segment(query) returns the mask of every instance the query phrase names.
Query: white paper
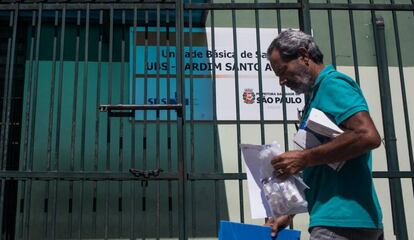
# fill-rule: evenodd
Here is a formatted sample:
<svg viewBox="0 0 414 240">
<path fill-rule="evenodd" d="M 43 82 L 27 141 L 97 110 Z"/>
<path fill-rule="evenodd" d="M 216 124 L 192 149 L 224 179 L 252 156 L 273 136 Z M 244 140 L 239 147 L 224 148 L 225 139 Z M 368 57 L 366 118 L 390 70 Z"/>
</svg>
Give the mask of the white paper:
<svg viewBox="0 0 414 240">
<path fill-rule="evenodd" d="M 312 108 L 307 121 L 306 125 L 306 129 L 299 129 L 295 135 L 293 139 L 296 146 L 300 149 L 305 149 L 312 148 L 318 146 L 323 143 L 311 132 L 313 132 L 329 139 L 333 139 L 343 133 L 343 130 L 341 129 L 334 123 L 321 111 L 315 108 Z M 339 171 L 345 163 L 345 161 L 327 164 L 334 170 Z"/>
<path fill-rule="evenodd" d="M 330 138 L 333 138 L 343 133 L 343 130 L 342 130 L 333 122 L 321 111 L 315 108 L 312 108 L 307 121 L 306 126 L 306 127 L 319 134 Z"/>
<path fill-rule="evenodd" d="M 259 159 L 259 154 L 265 147 L 261 145 L 241 144 L 241 149 L 244 157 L 246 169 L 247 179 L 248 185 L 248 189 L 250 201 L 251 214 L 253 219 L 261 218 L 270 217 L 272 216 L 272 212 L 262 191 L 262 184 L 260 178 L 261 161 Z M 270 166 L 271 167 L 270 163 L 266 163 Z"/>
</svg>

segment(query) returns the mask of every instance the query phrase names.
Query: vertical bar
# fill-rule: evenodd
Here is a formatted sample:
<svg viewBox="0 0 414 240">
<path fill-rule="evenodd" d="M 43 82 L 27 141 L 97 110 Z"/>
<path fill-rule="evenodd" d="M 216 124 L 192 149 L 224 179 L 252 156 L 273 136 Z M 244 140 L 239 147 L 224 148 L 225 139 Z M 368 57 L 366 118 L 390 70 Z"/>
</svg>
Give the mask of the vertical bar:
<svg viewBox="0 0 414 240">
<path fill-rule="evenodd" d="M 110 13 L 110 22 L 109 37 L 108 68 L 108 103 L 111 104 L 112 102 L 112 92 L 113 80 L 112 75 L 113 69 L 112 71 L 113 51 L 113 20 L 114 10 L 112 5 L 111 4 Z M 107 151 L 106 166 L 106 170 L 109 171 L 111 167 L 111 150 L 110 146 L 111 124 L 111 118 L 108 118 L 108 127 L 110 127 L 106 130 L 108 131 L 107 136 Z"/>
<path fill-rule="evenodd" d="M 96 89 L 97 93 L 96 98 L 96 105 L 98 106 L 100 103 L 101 93 L 100 95 L 101 89 L 101 79 L 102 73 L 101 75 L 102 63 L 102 54 L 103 28 L 103 10 L 99 10 L 99 30 L 98 51 L 98 55 L 97 78 L 97 85 Z M 99 111 L 97 107 L 95 114 L 95 142 L 94 165 L 94 171 L 98 171 L 99 151 L 99 140 L 100 120 Z M 93 199 L 92 206 L 93 204 L 92 224 L 92 228 L 93 236 L 96 237 L 97 221 L 97 213 L 95 207 L 97 196 L 97 181 L 93 181 Z"/>
<path fill-rule="evenodd" d="M 52 66 L 51 75 L 52 75 L 50 91 L 51 92 L 49 102 L 50 100 L 49 115 L 49 120 L 48 137 L 47 154 L 47 158 L 46 167 L 47 171 L 50 171 L 52 163 L 52 143 L 53 123 L 54 103 L 55 99 L 55 95 L 56 69 L 56 63 L 57 47 L 58 33 L 57 29 L 59 24 L 59 12 L 55 10 L 54 28 L 53 45 L 52 62 Z"/>
<path fill-rule="evenodd" d="M 12 44 L 11 40 L 12 40 L 10 35 L 8 38 L 7 56 L 6 61 L 6 62 L 4 86 L 3 90 L 4 90 L 3 96 L 2 117 L 1 121 L 2 125 L 1 126 L 1 131 L 0 146 L 1 170 L 5 164 L 4 165 L 3 159 L 5 159 L 3 149 L 4 151 L 3 145 L 4 147 L 5 130 L 6 114 L 7 102 L 6 100 L 8 96 L 8 92 L 9 78 L 8 76 L 9 72 L 10 60 L 9 62 L 11 51 L 11 44 Z M 12 27 L 13 21 L 14 16 L 12 10 L 10 13 L 9 24 L 9 28 Z"/>
<path fill-rule="evenodd" d="M 284 147 L 285 151 L 289 151 L 288 127 L 287 116 L 287 110 L 286 101 L 282 101 L 282 111 L 283 121 L 284 141 Z M 281 33 L 282 30 L 281 15 L 280 9 L 277 9 L 276 12 L 277 24 L 278 34 Z M 282 95 L 282 99 L 286 99 L 286 88 L 284 84 L 283 86 L 281 86 Z M 289 227 L 291 228 L 289 229 L 293 229 L 293 220 L 292 222 Z M 281 1 L 277 0 L 276 1 L 276 3 L 279 3 Z"/>
<path fill-rule="evenodd" d="M 29 62 L 28 64 L 29 68 L 27 84 L 25 111 L 26 109 L 25 118 L 24 143 L 23 146 L 23 163 L 20 168 L 24 171 L 28 171 L 28 159 L 29 145 L 28 147 L 29 139 L 30 115 L 31 107 L 31 103 L 30 101 L 32 92 L 33 72 L 33 61 L 35 38 L 36 15 L 36 11 L 33 11 L 32 14 L 31 35 L 30 45 Z M 19 233 L 19 238 L 23 238 L 24 234 L 26 215 L 25 216 L 26 210 L 21 211 L 20 224 Z M 26 190 L 26 180 L 24 180 L 22 184 L 23 184 L 21 194 L 21 207 L 23 207 L 25 198 Z M 26 204 L 27 206 L 27 201 Z"/>
<path fill-rule="evenodd" d="M 196 172 L 195 171 L 194 136 L 194 114 L 193 91 L 194 86 L 193 71 L 193 59 L 191 54 L 193 50 L 192 46 L 193 42 L 192 33 L 192 11 L 190 8 L 188 15 L 188 24 L 189 32 L 188 30 L 189 44 L 189 54 L 190 52 L 189 62 L 190 66 L 189 71 L 189 77 L 190 89 L 189 87 L 190 95 L 190 168 L 192 173 Z M 196 200 L 196 184 L 195 180 L 190 182 L 191 190 L 191 214 L 192 218 L 191 225 L 192 232 L 191 230 L 192 237 L 197 237 L 197 223 L 196 219 L 197 217 L 196 213 L 197 213 L 196 203 L 195 198 Z M 184 58 L 184 64 L 186 64 L 186 58 Z M 193 1 L 189 0 L 189 4 Z M 183 80 L 186 81 L 187 79 Z M 184 36 L 185 39 L 185 33 Z"/>
<path fill-rule="evenodd" d="M 170 88 L 170 84 L 171 80 L 170 75 L 171 71 L 170 54 L 170 21 L 169 14 L 170 14 L 169 10 L 167 10 L 166 15 L 166 40 L 167 62 L 167 94 L 168 104 L 169 102 L 171 97 Z M 168 172 L 172 171 L 171 148 L 171 111 L 167 111 L 167 150 L 167 158 Z M 171 180 L 168 180 L 168 188 L 169 210 L 169 220 L 168 237 L 172 239 L 172 234 L 173 230 L 172 227 L 173 218 L 172 211 L 172 187 Z"/>
<path fill-rule="evenodd" d="M 136 101 L 136 54 L 137 46 L 136 48 L 137 42 L 137 8 L 135 5 L 134 10 L 133 17 L 133 34 L 132 53 L 133 57 L 132 64 L 133 62 L 132 71 L 132 98 L 131 102 L 133 105 Z M 134 182 L 131 182 L 132 202 L 132 207 L 130 231 L 130 239 L 135 239 L 135 233 L 134 229 L 135 223 L 135 208 L 136 210 L 135 200 L 136 190 Z M 135 168 L 135 131 L 135 119 L 136 115 L 134 111 L 131 127 L 131 159 L 130 164 L 131 168 Z"/>
<path fill-rule="evenodd" d="M 359 70 L 358 57 L 356 48 L 355 31 L 355 27 L 353 14 L 353 10 L 349 10 L 349 17 L 351 34 L 352 48 L 353 55 L 353 59 L 355 75 L 355 79 L 359 86 L 360 82 Z M 351 5 L 353 1 L 349 0 L 348 0 L 348 4 Z"/>
<path fill-rule="evenodd" d="M 57 108 L 56 131 L 56 138 L 54 159 L 55 161 L 54 166 L 54 170 L 59 171 L 59 157 L 60 135 L 61 114 L 62 104 L 62 100 L 63 78 L 64 48 L 65 38 L 65 33 L 66 11 L 66 4 L 63 7 L 62 13 L 60 41 L 60 48 L 59 55 L 60 53 L 59 68 L 59 75 L 58 98 Z M 51 239 L 56 239 L 56 228 L 57 210 L 56 212 L 57 207 L 58 185 L 59 181 L 56 179 L 54 186 L 54 199 L 53 216 L 52 227 L 51 225 L 52 232 Z"/>
<path fill-rule="evenodd" d="M 34 144 L 35 128 L 36 122 L 37 96 L 38 83 L 39 67 L 39 59 L 40 37 L 41 32 L 42 14 L 42 5 L 40 2 L 39 7 L 38 22 L 36 36 L 36 46 L 34 74 L 35 74 L 34 80 L 32 100 L 31 133 L 30 137 L 31 147 L 29 155 L 29 169 L 33 171 L 33 164 Z M 29 239 L 30 233 L 29 234 L 30 226 L 30 216 L 31 194 L 32 180 L 29 181 L 26 198 L 27 199 L 26 210 L 27 215 L 26 216 L 26 224 L 25 222 L 26 239 Z"/>
<path fill-rule="evenodd" d="M 184 16 L 183 1 L 179 0 L 176 3 L 176 63 L 176 79 L 177 99 L 179 104 L 183 104 L 182 111 L 177 114 L 177 135 L 178 147 L 177 151 L 178 159 L 179 184 L 178 197 L 179 221 L 179 240 L 187 240 L 186 221 L 186 186 L 187 178 L 186 169 L 185 144 L 186 142 L 184 137 L 185 133 L 185 84 L 183 67 L 184 61 L 182 53 L 183 52 L 184 28 Z"/>
<path fill-rule="evenodd" d="M 395 39 L 396 43 L 397 55 L 399 70 L 402 99 L 403 103 L 404 115 L 405 125 L 407 137 L 407 141 L 409 157 L 410 167 L 411 171 L 414 171 L 414 165 L 413 152 L 411 136 L 411 129 L 409 119 L 408 105 L 407 102 L 405 82 L 404 74 L 403 65 L 399 35 L 397 16 L 395 11 L 392 11 L 394 28 Z M 414 190 L 414 179 L 412 178 L 411 177 L 413 192 Z M 395 4 L 395 0 L 391 0 L 391 4 Z"/>
<path fill-rule="evenodd" d="M 331 54 L 332 64 L 336 69 L 337 64 L 336 61 L 336 57 L 335 44 L 333 28 L 332 15 L 332 11 L 330 10 L 328 10 L 328 18 L 329 32 L 330 38 Z M 331 4 L 331 0 L 327 0 L 327 3 L 330 4 Z"/>
<path fill-rule="evenodd" d="M 212 58 L 212 89 L 213 97 L 212 101 L 213 109 L 213 150 L 214 172 L 218 173 L 219 169 L 218 154 L 217 148 L 218 142 L 218 131 L 217 120 L 216 83 L 216 79 L 215 56 L 213 53 Z M 215 232 L 218 232 L 218 225 L 220 221 L 220 201 L 219 180 L 214 180 L 214 201 L 215 223 Z M 190 88 L 191 113 L 191 129 L 192 133 L 191 150 L 191 154 L 192 161 L 194 158 L 194 110 L 193 111 L 194 105 L 194 90 L 192 84 Z M 212 9 L 211 15 L 211 20 L 212 48 L 213 52 L 215 48 L 214 25 L 214 14 Z M 190 20 L 189 18 L 190 26 L 190 46 L 192 46 L 192 12 L 190 9 Z M 194 207 L 193 212 L 195 213 L 198 211 Z M 192 194 L 196 194 L 194 190 L 191 190 Z M 190 171 L 195 172 L 195 167 Z M 191 79 L 191 84 L 193 83 L 193 79 Z M 190 75 L 192 78 L 192 71 Z M 190 53 L 193 51 L 190 49 Z M 191 55 L 190 55 L 192 60 L 192 53 Z M 192 66 L 192 62 L 189 64 Z M 195 206 L 194 202 L 192 205 Z"/>
<path fill-rule="evenodd" d="M 77 106 L 78 90 L 79 70 L 79 56 L 80 34 L 80 16 L 81 14 L 79 9 L 77 12 L 76 28 L 77 32 L 76 37 L 75 63 L 74 70 L 74 85 L 73 89 L 74 93 L 72 104 L 72 117 L 71 136 L 70 167 L 70 171 L 74 171 L 75 158 L 75 154 L 76 128 Z M 72 232 L 73 212 L 72 208 L 73 198 L 73 186 L 74 182 L 70 180 L 69 189 L 69 203 L 68 210 L 69 214 L 68 221 L 69 221 L 68 226 L 68 234 L 71 239 L 72 237 Z"/>
<path fill-rule="evenodd" d="M 217 109 L 217 105 L 216 96 L 217 98 L 216 89 L 216 66 L 215 55 L 213 54 L 212 62 L 213 68 L 212 75 L 213 85 L 212 83 L 213 103 L 212 101 L 213 107 L 213 148 L 214 168 L 214 172 L 218 173 L 219 171 L 218 149 L 218 136 Z M 215 232 L 218 232 L 219 225 L 220 219 L 220 197 L 219 180 L 214 180 L 214 184 L 215 196 L 214 194 L 215 210 L 216 214 L 215 218 L 216 222 L 215 227 Z M 191 97 L 192 101 L 193 97 Z M 224 180 L 223 183 L 224 185 Z"/>
<path fill-rule="evenodd" d="M 125 66 L 125 34 L 126 30 L 125 19 L 125 10 L 122 10 L 122 16 L 121 39 L 121 64 L 120 85 L 121 83 L 120 90 L 120 102 L 124 104 L 124 92 L 125 70 L 124 72 Z M 124 128 L 123 122 L 123 118 L 120 118 L 120 130 L 119 128 L 120 135 L 119 150 L 119 154 L 118 171 L 121 172 L 123 171 L 124 152 L 123 148 Z M 118 195 L 120 200 L 118 210 L 119 208 L 118 215 L 119 215 L 118 219 L 119 227 L 118 232 L 118 236 L 121 237 L 122 233 L 122 201 L 123 185 L 122 181 L 119 181 L 118 189 Z"/>
<path fill-rule="evenodd" d="M 143 207 L 142 208 L 143 214 L 142 221 L 141 226 L 142 224 L 142 238 L 146 240 L 146 232 L 147 228 L 146 226 L 147 214 L 146 207 L 147 182 L 141 182 L 142 190 L 142 203 Z M 147 168 L 147 115 L 147 111 L 144 111 L 143 132 L 143 169 L 146 170 Z M 148 51 L 149 25 L 149 21 L 148 10 L 145 10 L 144 15 L 145 20 L 144 55 L 144 62 L 148 64 Z M 144 67 L 144 104 L 147 104 L 148 94 L 148 68 L 146 64 Z"/>
<path fill-rule="evenodd" d="M 50 95 L 49 118 L 48 139 L 47 148 L 47 154 L 46 171 L 51 171 L 52 151 L 52 138 L 53 124 L 54 102 L 55 87 L 56 75 L 56 60 L 57 44 L 58 32 L 57 30 L 59 22 L 58 20 L 59 12 L 55 10 L 54 29 L 53 43 L 52 64 L 52 70 L 51 75 L 52 75 L 50 91 Z M 47 205 L 50 192 L 50 181 L 46 181 L 45 186 L 45 203 L 46 207 L 44 215 L 44 238 L 47 239 L 48 237 L 48 215 L 49 217 L 48 205 Z"/>
<path fill-rule="evenodd" d="M 263 97 L 263 86 L 262 81 L 263 83 L 262 72 L 261 52 L 260 33 L 260 32 L 259 11 L 260 10 L 256 9 L 255 10 L 255 15 L 256 35 L 257 51 L 259 55 L 258 54 L 257 60 L 258 58 L 258 66 L 259 70 L 258 73 L 259 93 L 259 97 Z M 261 145 L 265 144 L 265 140 L 264 121 L 264 116 L 263 101 L 260 101 L 260 119 L 261 139 Z M 254 3 L 257 4 L 257 0 L 255 0 Z"/>
<path fill-rule="evenodd" d="M 60 43 L 60 52 L 59 50 L 60 55 L 59 66 L 59 76 L 58 97 L 57 110 L 56 129 L 56 133 L 55 154 L 54 159 L 55 157 L 55 164 L 54 168 L 55 170 L 59 170 L 59 160 L 60 138 L 61 119 L 62 101 L 63 82 L 64 56 L 64 52 L 65 36 L 66 14 L 66 5 L 64 5 L 62 12 L 62 22 L 61 26 Z"/>
<path fill-rule="evenodd" d="M 28 147 L 29 140 L 28 138 L 29 134 L 30 118 L 31 102 L 30 102 L 32 90 L 33 74 L 33 58 L 34 52 L 33 54 L 35 39 L 35 31 L 36 17 L 36 13 L 34 10 L 32 13 L 31 38 L 30 46 L 29 63 L 29 67 L 28 78 L 26 94 L 26 105 L 25 110 L 26 108 L 25 121 L 25 131 L 23 159 L 24 159 L 22 167 L 23 170 L 27 170 L 28 166 L 28 151 L 29 145 Z"/>
<path fill-rule="evenodd" d="M 299 0 L 301 4 L 301 8 L 299 11 L 299 17 L 300 27 L 301 31 L 302 31 L 308 34 L 311 34 L 311 22 L 310 13 L 309 0 Z"/>
<path fill-rule="evenodd" d="M 239 77 L 238 68 L 236 68 L 235 71 L 235 87 L 236 109 L 236 119 L 237 131 L 238 161 L 238 173 L 242 173 L 241 151 L 240 147 L 241 141 L 240 115 L 239 90 Z M 232 9 L 232 22 L 233 36 L 234 58 L 234 63 L 237 67 L 238 65 L 238 54 L 237 39 L 236 18 L 236 14 L 234 9 Z M 239 188 L 240 210 L 240 219 L 241 223 L 244 223 L 244 208 L 243 185 L 243 180 L 239 179 Z M 231 0 L 232 3 L 234 3 L 234 0 Z"/>
<path fill-rule="evenodd" d="M 375 18 L 375 25 L 376 33 L 375 37 L 376 41 L 377 58 L 378 66 L 378 72 L 380 87 L 381 104 L 383 121 L 384 127 L 384 135 L 388 168 L 389 171 L 399 171 L 398 156 L 395 133 L 392 104 L 389 78 L 388 65 L 384 28 L 384 22 L 382 18 Z M 397 239 L 408 239 L 407 226 L 405 217 L 404 204 L 400 179 L 396 178 L 389 179 L 393 215 L 394 229 Z"/>
<path fill-rule="evenodd" d="M 112 76 L 113 46 L 113 29 L 114 11 L 112 3 L 110 6 L 110 18 L 109 41 L 109 48 L 108 71 L 108 104 L 112 104 L 112 92 L 113 80 Z M 111 170 L 110 162 L 111 160 L 111 118 L 107 118 L 107 143 L 106 170 L 109 171 Z M 108 238 L 109 230 L 109 208 L 110 186 L 110 181 L 106 181 L 106 193 L 105 228 L 105 240 Z"/>
<path fill-rule="evenodd" d="M 1 168 L 4 172 L 6 170 L 8 153 L 7 155 L 8 147 L 8 136 L 10 115 L 12 91 L 13 78 L 15 57 L 16 33 L 17 29 L 18 11 L 18 5 L 15 10 L 10 12 L 9 27 L 13 28 L 12 32 L 12 36 L 9 36 L 8 41 L 8 48 L 5 72 L 5 80 L 3 104 L 2 123 L 3 123 L 1 141 L 5 140 L 0 145 L 3 149 L 0 152 L 2 155 L 4 150 L 4 154 L 1 160 Z M 2 186 L 1 187 L 0 214 L 0 233 L 3 234 L 3 214 L 5 191 L 6 180 L 5 179 L 1 181 Z M 5 114 L 5 109 L 6 95 L 7 97 L 7 112 Z M 6 124 L 5 123 L 4 117 L 7 113 Z M 4 124 L 5 126 L 5 137 L 3 134 L 4 128 Z M 8 81 L 8 87 L 5 86 Z M 7 88 L 7 93 L 5 92 Z M 3 147 L 4 143 L 4 148 Z"/>
<path fill-rule="evenodd" d="M 287 110 L 286 101 L 282 101 L 282 112 L 283 120 L 284 140 L 284 145 L 285 151 L 289 151 L 288 136 L 288 131 L 287 114 Z M 278 34 L 281 33 L 282 29 L 281 16 L 280 10 L 278 8 L 276 11 L 277 18 L 277 22 Z M 282 99 L 286 99 L 286 88 L 283 84 L 283 86 L 281 86 L 282 94 Z M 276 1 L 276 3 L 279 3 L 281 1 L 277 0 Z"/>
<path fill-rule="evenodd" d="M 88 64 L 89 42 L 89 25 L 90 7 L 89 3 L 86 4 L 86 8 L 85 37 L 84 64 L 83 73 L 83 96 L 82 105 L 83 103 L 82 114 L 81 146 L 80 167 L 80 171 L 83 172 L 85 167 L 85 146 L 86 124 L 86 116 L 87 96 L 88 88 L 87 90 L 88 80 Z M 81 181 L 80 198 L 79 216 L 78 223 L 79 223 L 78 228 L 78 239 L 82 239 L 83 214 L 83 203 L 84 183 L 85 182 Z"/>
<path fill-rule="evenodd" d="M 31 134 L 30 139 L 31 145 L 31 149 L 29 157 L 29 167 L 31 171 L 33 168 L 33 161 L 34 147 L 35 125 L 36 116 L 37 104 L 37 93 L 38 85 L 39 73 L 38 75 L 39 69 L 39 60 L 40 38 L 41 31 L 42 9 L 42 4 L 39 4 L 38 17 L 38 22 L 36 36 L 36 47 L 34 73 L 35 74 L 34 79 L 33 91 L 32 100 L 32 108 L 31 123 Z"/>
<path fill-rule="evenodd" d="M 156 61 L 158 65 L 156 72 L 156 97 L 157 101 L 160 101 L 160 65 L 161 67 L 160 58 L 160 6 L 161 5 L 157 4 L 156 15 L 156 52 Z M 161 111 L 157 110 L 156 115 L 156 169 L 160 168 L 160 112 Z M 160 237 L 160 183 L 161 182 L 157 181 L 156 206 L 156 238 L 159 239 Z"/>
</svg>

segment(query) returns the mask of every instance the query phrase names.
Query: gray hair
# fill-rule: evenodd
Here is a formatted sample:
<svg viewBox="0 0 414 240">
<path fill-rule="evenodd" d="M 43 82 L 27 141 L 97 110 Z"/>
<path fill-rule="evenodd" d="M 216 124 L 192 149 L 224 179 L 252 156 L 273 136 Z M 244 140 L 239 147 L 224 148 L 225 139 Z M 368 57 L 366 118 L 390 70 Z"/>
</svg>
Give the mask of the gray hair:
<svg viewBox="0 0 414 240">
<path fill-rule="evenodd" d="M 323 55 L 319 48 L 315 42 L 312 36 L 300 31 L 290 29 L 280 33 L 277 38 L 274 39 L 268 48 L 267 53 L 267 57 L 268 59 L 276 48 L 280 53 L 281 56 L 284 61 L 287 61 L 295 59 L 299 57 L 299 49 L 304 48 L 308 51 L 310 60 L 311 58 L 315 63 L 319 64 L 323 63 Z"/>
</svg>

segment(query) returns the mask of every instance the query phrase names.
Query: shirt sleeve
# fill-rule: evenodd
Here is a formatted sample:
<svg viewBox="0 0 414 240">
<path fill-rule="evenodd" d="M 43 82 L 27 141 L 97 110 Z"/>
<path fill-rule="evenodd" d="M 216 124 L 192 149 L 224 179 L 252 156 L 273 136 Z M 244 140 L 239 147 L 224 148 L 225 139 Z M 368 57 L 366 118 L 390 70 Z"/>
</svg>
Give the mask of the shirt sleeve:
<svg viewBox="0 0 414 240">
<path fill-rule="evenodd" d="M 369 111 L 368 106 L 362 92 L 357 84 L 353 80 L 335 77 L 336 78 L 330 78 L 322 82 L 318 94 L 322 94 L 319 98 L 319 106 L 323 112 L 327 113 L 336 124 L 339 125 L 345 120 L 357 113 L 363 111 Z"/>
</svg>

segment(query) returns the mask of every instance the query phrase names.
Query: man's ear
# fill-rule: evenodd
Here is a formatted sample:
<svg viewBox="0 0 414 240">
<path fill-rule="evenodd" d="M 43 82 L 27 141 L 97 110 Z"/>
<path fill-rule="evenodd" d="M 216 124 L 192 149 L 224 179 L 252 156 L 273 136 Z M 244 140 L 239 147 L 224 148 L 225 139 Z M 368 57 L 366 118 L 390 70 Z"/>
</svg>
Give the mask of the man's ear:
<svg viewBox="0 0 414 240">
<path fill-rule="evenodd" d="M 305 48 L 301 47 L 301 49 L 300 47 L 298 51 L 299 53 L 300 58 L 307 66 L 309 63 L 309 54 L 307 50 Z"/>
</svg>

